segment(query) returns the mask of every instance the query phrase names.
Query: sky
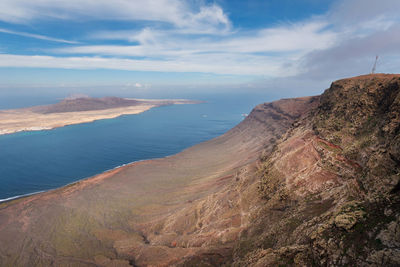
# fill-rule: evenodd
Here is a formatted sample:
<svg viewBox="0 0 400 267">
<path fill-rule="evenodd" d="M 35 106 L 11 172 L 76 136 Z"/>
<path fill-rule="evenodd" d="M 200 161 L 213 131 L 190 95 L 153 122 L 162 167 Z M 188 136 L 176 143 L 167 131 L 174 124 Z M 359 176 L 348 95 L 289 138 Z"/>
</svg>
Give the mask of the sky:
<svg viewBox="0 0 400 267">
<path fill-rule="evenodd" d="M 146 92 L 157 94 L 168 92 L 179 94 L 210 92 L 222 93 L 241 92 L 268 92 L 284 97 L 320 94 L 335 79 L 370 73 L 376 55 L 380 55 L 376 72 L 398 73 L 400 69 L 400 0 L 225 0 L 36 0 L 0 0 L 0 95 L 13 94 L 21 95 L 86 93 L 94 95 L 139 94 Z"/>
</svg>

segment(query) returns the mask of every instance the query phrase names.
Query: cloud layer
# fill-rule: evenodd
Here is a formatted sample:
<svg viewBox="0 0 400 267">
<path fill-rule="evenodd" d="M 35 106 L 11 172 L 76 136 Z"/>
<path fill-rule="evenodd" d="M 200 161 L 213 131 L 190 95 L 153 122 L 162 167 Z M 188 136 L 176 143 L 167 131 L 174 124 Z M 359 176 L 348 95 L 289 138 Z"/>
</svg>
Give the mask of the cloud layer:
<svg viewBox="0 0 400 267">
<path fill-rule="evenodd" d="M 115 0 L 111 1 L 107 0 L 37 0 L 33 1 L 29 0 L 2 0 L 0 3 L 0 20 L 13 23 L 20 23 L 24 24 L 42 20 L 56 19 L 61 20 L 99 20 L 140 21 L 155 21 L 168 23 L 179 28 L 189 28 L 199 31 L 210 31 L 220 28 L 225 28 L 229 26 L 229 21 L 226 15 L 220 7 L 216 5 L 205 5 L 200 3 L 195 5 L 190 5 L 187 2 L 178 0 Z"/>
<path fill-rule="evenodd" d="M 45 35 L 1 28 L 0 32 L 60 43 L 57 47 L 39 49 L 37 55 L 9 54 L 0 54 L 0 67 L 62 68 L 81 69 L 113 69 L 139 71 L 178 72 L 192 72 L 239 75 L 251 75 L 271 78 L 302 77 L 318 80 L 327 80 L 345 76 L 367 73 L 372 65 L 375 55 L 379 54 L 382 60 L 377 71 L 396 72 L 400 67 L 399 59 L 400 51 L 400 1 L 396 0 L 345 0 L 336 1 L 326 14 L 317 14 L 302 21 L 275 23 L 268 27 L 249 29 L 237 28 L 226 12 L 217 4 L 208 4 L 204 1 L 158 0 L 113 0 L 1 0 L 0 5 L 0 20 L 11 25 L 26 25 L 56 21 L 75 21 L 104 20 L 136 23 L 136 27 L 111 30 L 99 29 L 94 32 L 80 33 L 80 43 Z"/>
</svg>

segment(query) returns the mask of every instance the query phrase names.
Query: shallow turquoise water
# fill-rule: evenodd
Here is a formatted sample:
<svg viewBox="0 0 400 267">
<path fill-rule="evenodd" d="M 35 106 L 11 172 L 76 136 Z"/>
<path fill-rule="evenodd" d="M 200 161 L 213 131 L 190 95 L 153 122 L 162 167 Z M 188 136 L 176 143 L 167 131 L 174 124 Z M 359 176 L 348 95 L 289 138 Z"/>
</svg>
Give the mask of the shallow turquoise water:
<svg viewBox="0 0 400 267">
<path fill-rule="evenodd" d="M 122 116 L 118 118 L 77 125 L 73 125 L 48 131 L 26 132 L 0 136 L 0 199 L 6 199 L 12 197 L 56 188 L 70 183 L 134 161 L 163 157 L 177 153 L 191 146 L 223 134 L 242 120 L 242 113 L 249 113 L 255 104 L 265 101 L 254 98 L 236 98 L 229 99 L 208 99 L 206 103 L 194 105 L 178 105 L 155 108 L 141 114 Z"/>
</svg>

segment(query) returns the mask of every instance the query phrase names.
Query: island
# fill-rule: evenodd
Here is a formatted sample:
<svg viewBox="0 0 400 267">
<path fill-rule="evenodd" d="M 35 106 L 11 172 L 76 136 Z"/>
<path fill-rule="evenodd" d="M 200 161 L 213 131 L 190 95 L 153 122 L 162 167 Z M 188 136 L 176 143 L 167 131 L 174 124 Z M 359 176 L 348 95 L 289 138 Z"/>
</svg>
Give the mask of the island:
<svg viewBox="0 0 400 267">
<path fill-rule="evenodd" d="M 9 134 L 24 131 L 28 131 L 47 130 L 74 124 L 86 123 L 98 120 L 115 118 L 124 115 L 141 113 L 155 107 L 178 104 L 196 104 L 202 102 L 193 100 L 181 99 L 140 99 L 113 97 L 107 97 L 97 98 L 82 96 L 63 99 L 55 104 L 18 109 L 0 110 L 0 135 L 5 134 Z"/>
</svg>

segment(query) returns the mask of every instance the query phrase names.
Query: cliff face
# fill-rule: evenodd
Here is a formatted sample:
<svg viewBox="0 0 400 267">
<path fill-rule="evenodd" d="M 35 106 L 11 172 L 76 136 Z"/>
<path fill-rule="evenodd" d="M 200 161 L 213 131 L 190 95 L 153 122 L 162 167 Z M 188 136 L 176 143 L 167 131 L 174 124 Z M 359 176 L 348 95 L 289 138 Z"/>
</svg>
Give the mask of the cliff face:
<svg viewBox="0 0 400 267">
<path fill-rule="evenodd" d="M 399 163 L 400 97 L 400 77 L 396 75 L 369 75 L 337 81 L 321 96 L 319 106 L 303 118 L 295 122 L 293 126 L 278 142 L 273 152 L 262 159 L 260 170 L 260 192 L 265 201 L 261 208 L 255 212 L 253 221 L 236 248 L 236 265 L 275 266 L 280 264 L 303 265 L 398 266 L 400 262 L 400 208 L 399 195 L 400 167 Z"/>
<path fill-rule="evenodd" d="M 212 266 L 231 265 L 235 266 L 320 265 L 377 265 L 395 266 L 400 264 L 400 203 L 399 198 L 400 114 L 400 75 L 371 75 L 336 81 L 322 96 L 282 100 L 257 106 L 241 124 L 222 136 L 191 148 L 172 157 L 133 164 L 54 191 L 6 203 L 0 204 L 0 266 L 94 266 Z"/>
</svg>

